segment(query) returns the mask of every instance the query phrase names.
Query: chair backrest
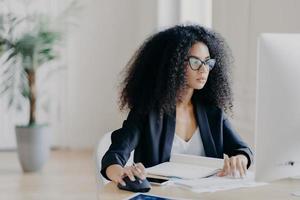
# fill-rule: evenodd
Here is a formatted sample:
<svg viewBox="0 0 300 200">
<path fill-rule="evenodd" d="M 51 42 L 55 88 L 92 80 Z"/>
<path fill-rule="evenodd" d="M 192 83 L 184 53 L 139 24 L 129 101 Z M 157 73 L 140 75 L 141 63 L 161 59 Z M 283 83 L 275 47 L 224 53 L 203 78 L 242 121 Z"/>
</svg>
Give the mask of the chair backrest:
<svg viewBox="0 0 300 200">
<path fill-rule="evenodd" d="M 100 187 L 101 187 L 109 182 L 109 181 L 104 178 L 100 172 L 101 170 L 101 162 L 102 158 L 108 149 L 111 144 L 111 136 L 112 132 L 109 132 L 105 134 L 104 135 L 99 141 L 95 149 L 94 156 L 95 162 L 96 168 L 95 166 L 96 174 L 96 179 L 98 189 Z M 126 165 L 131 164 L 133 161 L 133 157 L 134 151 L 132 151 L 129 159 Z"/>
</svg>

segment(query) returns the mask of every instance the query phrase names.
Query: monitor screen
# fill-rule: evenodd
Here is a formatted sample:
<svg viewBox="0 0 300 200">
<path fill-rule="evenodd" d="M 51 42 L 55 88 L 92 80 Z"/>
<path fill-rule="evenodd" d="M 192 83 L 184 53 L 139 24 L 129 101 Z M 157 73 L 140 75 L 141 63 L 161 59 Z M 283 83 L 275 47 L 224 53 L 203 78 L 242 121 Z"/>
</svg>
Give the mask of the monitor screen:
<svg viewBox="0 0 300 200">
<path fill-rule="evenodd" d="M 255 129 L 255 177 L 257 181 L 270 181 L 278 179 L 300 175 L 300 34 L 262 34 L 259 39 L 258 47 L 257 80 L 256 124 Z"/>
</svg>

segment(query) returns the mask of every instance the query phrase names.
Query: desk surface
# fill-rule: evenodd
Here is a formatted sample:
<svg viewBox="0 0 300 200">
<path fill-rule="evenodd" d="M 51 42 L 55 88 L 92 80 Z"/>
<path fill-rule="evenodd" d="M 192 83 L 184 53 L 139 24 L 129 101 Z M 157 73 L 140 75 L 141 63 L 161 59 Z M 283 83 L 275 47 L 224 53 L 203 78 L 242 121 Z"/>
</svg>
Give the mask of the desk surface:
<svg viewBox="0 0 300 200">
<path fill-rule="evenodd" d="M 267 185 L 250 188 L 243 188 L 217 192 L 211 193 L 194 193 L 186 189 L 181 188 L 177 187 L 167 186 L 153 186 L 149 194 L 159 195 L 164 196 L 176 198 L 199 199 L 214 200 L 227 199 L 234 200 L 238 200 L 242 199 L 245 200 L 249 199 L 262 200 L 270 199 L 275 200 L 300 199 L 300 197 L 293 196 L 290 194 L 297 191 L 300 192 L 300 179 L 283 179 L 285 180 L 276 181 L 271 183 Z M 99 194 L 99 199 L 108 200 L 114 200 L 123 199 L 132 195 L 133 193 L 121 190 L 118 189 L 115 184 L 111 182 L 100 189 Z"/>
</svg>

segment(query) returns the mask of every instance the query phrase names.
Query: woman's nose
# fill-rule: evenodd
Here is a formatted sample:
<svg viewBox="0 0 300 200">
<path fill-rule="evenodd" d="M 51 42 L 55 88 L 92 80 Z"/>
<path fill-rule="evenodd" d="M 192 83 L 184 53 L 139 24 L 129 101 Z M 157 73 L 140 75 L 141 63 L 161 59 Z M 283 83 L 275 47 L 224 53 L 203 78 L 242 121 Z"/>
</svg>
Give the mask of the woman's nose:
<svg viewBox="0 0 300 200">
<path fill-rule="evenodd" d="M 207 73 L 209 72 L 209 67 L 208 66 L 203 64 L 197 71 L 201 73 L 201 72 L 204 73 L 204 72 Z"/>
</svg>

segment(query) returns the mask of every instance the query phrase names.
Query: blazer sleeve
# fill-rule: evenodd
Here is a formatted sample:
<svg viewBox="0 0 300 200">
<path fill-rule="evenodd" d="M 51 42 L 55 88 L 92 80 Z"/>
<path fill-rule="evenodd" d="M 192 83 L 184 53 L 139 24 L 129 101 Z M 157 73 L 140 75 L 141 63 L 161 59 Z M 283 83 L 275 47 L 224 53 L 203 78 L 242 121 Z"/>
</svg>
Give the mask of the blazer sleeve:
<svg viewBox="0 0 300 200">
<path fill-rule="evenodd" d="M 227 154 L 229 157 L 234 156 L 240 154 L 242 154 L 246 156 L 248 160 L 247 168 L 249 168 L 251 164 L 253 161 L 253 154 L 250 148 L 242 139 L 236 131 L 232 128 L 231 124 L 225 114 L 223 114 L 223 135 L 224 153 Z"/>
<path fill-rule="evenodd" d="M 140 137 L 142 126 L 142 117 L 135 112 L 131 110 L 127 118 L 123 123 L 122 128 L 119 129 L 114 131 L 111 136 L 111 144 L 109 148 L 105 154 L 104 155 L 101 162 L 101 173 L 105 178 L 109 180 L 109 179 L 106 174 L 106 170 L 108 166 L 115 164 L 118 164 L 122 166 L 126 166 L 125 165 L 130 156 L 130 154 L 136 147 L 140 139 Z"/>
</svg>

